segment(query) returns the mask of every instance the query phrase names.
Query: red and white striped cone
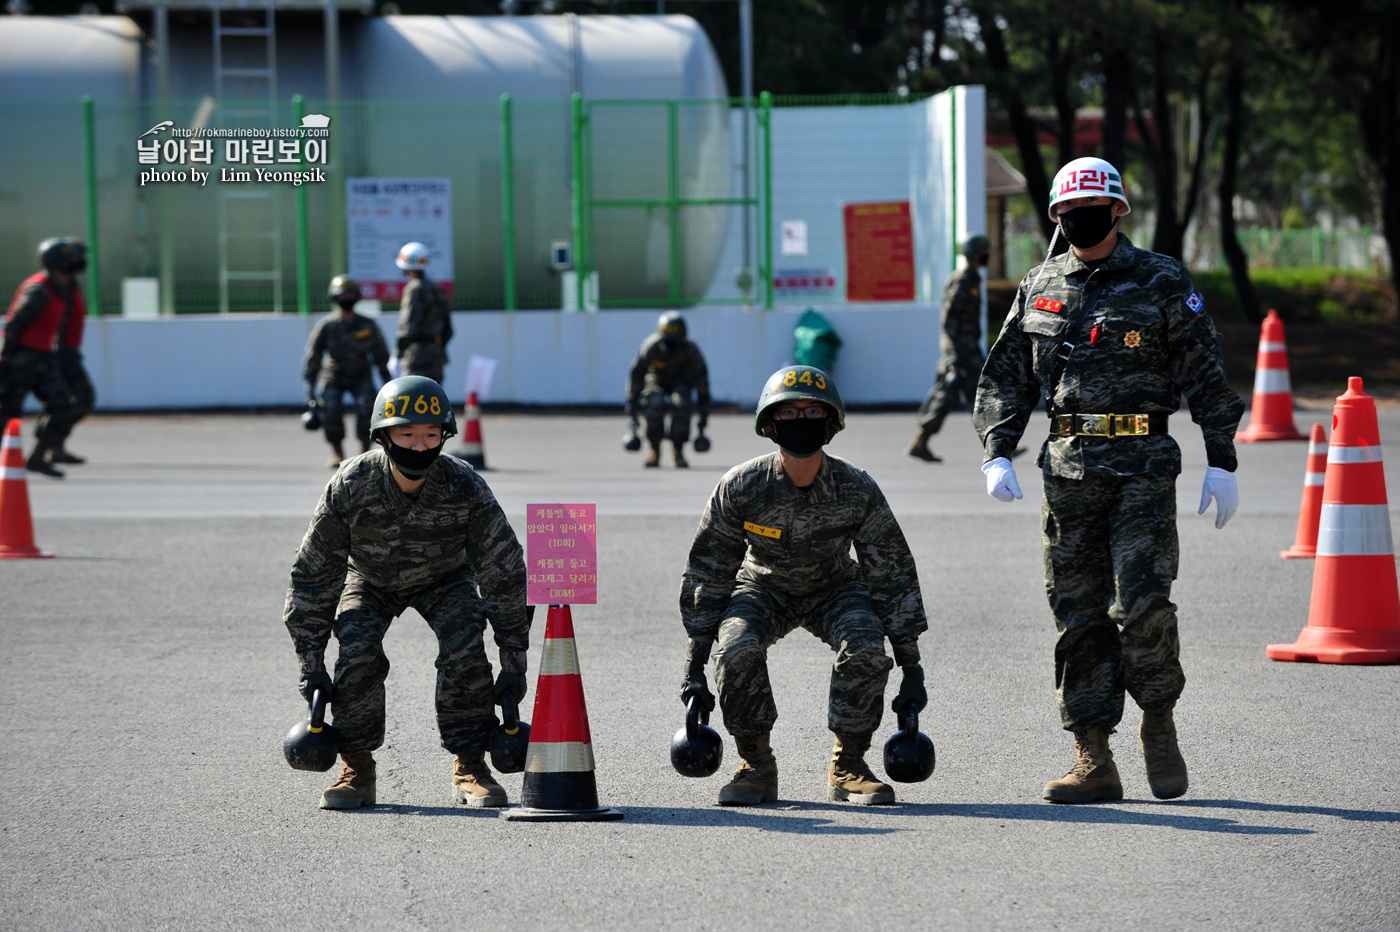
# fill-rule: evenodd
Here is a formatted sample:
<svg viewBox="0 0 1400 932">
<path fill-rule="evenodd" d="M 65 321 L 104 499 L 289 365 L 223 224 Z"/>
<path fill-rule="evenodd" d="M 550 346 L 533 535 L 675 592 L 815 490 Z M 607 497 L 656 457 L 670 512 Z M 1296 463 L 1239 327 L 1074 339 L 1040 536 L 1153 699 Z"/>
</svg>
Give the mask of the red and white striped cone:
<svg viewBox="0 0 1400 932">
<path fill-rule="evenodd" d="M 1324 425 L 1315 422 L 1312 426 L 1305 474 L 1303 494 L 1294 544 L 1287 550 L 1281 551 L 1280 556 L 1285 559 L 1315 558 L 1319 523 L 1321 513 L 1328 449 Z"/>
<path fill-rule="evenodd" d="M 625 818 L 622 811 L 598 806 L 590 733 L 569 605 L 549 607 L 542 660 L 539 672 L 522 792 L 522 807 L 501 812 L 501 818 L 514 821 L 605 821 Z"/>
<path fill-rule="evenodd" d="M 1307 439 L 1295 428 L 1284 326 L 1276 311 L 1271 308 L 1262 324 L 1249 426 L 1236 434 L 1236 440 L 1245 442 Z"/>
<path fill-rule="evenodd" d="M 39 550 L 35 545 L 33 526 L 27 490 L 27 471 L 22 449 L 21 420 L 13 417 L 7 424 L 0 445 L 0 559 L 21 558 L 52 558 L 54 553 Z"/>
<path fill-rule="evenodd" d="M 483 471 L 487 469 L 484 453 L 484 445 L 480 420 L 480 411 L 476 393 L 472 392 L 468 394 L 464 415 L 463 442 L 459 450 L 454 455 L 466 461 L 476 470 Z"/>
<path fill-rule="evenodd" d="M 1267 645 L 1266 655 L 1274 660 L 1356 664 L 1400 663 L 1400 597 L 1389 516 L 1376 411 L 1373 399 L 1364 393 L 1361 378 L 1350 377 L 1348 391 L 1336 400 L 1318 533 L 1309 621 L 1294 644 Z"/>
</svg>

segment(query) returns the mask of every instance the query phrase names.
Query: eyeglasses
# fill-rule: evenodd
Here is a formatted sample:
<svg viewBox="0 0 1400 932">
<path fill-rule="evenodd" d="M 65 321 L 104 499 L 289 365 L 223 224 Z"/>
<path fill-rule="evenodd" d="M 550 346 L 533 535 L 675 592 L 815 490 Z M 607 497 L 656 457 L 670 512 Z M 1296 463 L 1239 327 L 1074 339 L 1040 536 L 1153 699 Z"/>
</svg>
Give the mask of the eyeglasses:
<svg viewBox="0 0 1400 932">
<path fill-rule="evenodd" d="M 787 421 L 800 418 L 815 419 L 827 418 L 827 411 L 825 406 L 819 404 L 802 408 L 791 406 L 782 406 L 777 408 L 774 413 L 775 419 Z"/>
</svg>

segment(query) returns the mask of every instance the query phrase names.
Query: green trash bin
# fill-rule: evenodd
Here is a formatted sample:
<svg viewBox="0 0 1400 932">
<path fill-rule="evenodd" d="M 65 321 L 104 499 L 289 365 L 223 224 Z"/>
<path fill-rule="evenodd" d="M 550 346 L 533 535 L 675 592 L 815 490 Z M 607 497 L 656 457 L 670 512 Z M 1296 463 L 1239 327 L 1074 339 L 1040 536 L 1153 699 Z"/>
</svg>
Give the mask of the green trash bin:
<svg viewBox="0 0 1400 932">
<path fill-rule="evenodd" d="M 794 358 L 797 364 L 815 367 L 824 371 L 829 371 L 833 365 L 842 342 L 827 319 L 813 308 L 807 308 L 798 319 L 794 332 L 795 341 Z"/>
</svg>

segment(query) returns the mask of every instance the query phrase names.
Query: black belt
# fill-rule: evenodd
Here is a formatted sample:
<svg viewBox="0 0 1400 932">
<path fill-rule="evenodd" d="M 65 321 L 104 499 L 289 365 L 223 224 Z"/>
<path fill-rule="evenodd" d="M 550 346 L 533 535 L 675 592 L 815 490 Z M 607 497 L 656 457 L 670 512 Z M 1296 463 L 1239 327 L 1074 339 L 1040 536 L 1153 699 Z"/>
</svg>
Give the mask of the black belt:
<svg viewBox="0 0 1400 932">
<path fill-rule="evenodd" d="M 1167 433 L 1169 415 L 1162 413 L 1148 414 L 1061 414 L 1052 416 L 1050 435 L 1059 437 L 1080 436 L 1107 437 L 1142 436 Z"/>
</svg>

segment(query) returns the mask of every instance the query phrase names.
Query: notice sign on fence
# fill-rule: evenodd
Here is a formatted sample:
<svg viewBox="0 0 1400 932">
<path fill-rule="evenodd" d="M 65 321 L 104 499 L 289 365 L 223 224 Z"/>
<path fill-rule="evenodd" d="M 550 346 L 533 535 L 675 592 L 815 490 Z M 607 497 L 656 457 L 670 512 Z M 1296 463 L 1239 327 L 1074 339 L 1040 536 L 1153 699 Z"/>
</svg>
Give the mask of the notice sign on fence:
<svg viewBox="0 0 1400 932">
<path fill-rule="evenodd" d="M 529 504 L 526 509 L 527 605 L 597 604 L 597 555 L 596 504 Z"/>
<path fill-rule="evenodd" d="M 404 273 L 395 263 L 400 248 L 410 242 L 420 242 L 428 247 L 431 256 L 427 275 L 441 285 L 451 298 L 454 277 L 450 178 L 352 178 L 347 180 L 346 210 L 349 275 L 359 283 L 364 298 L 390 302 L 399 301 L 406 281 Z"/>
<path fill-rule="evenodd" d="M 883 301 L 913 301 L 915 296 L 915 273 L 912 225 L 908 200 L 894 202 L 846 204 L 843 210 L 845 231 L 847 300 L 852 302 Z"/>
</svg>

